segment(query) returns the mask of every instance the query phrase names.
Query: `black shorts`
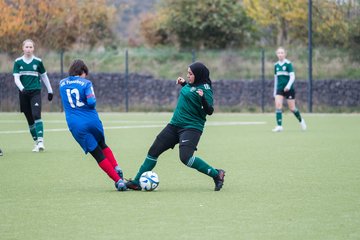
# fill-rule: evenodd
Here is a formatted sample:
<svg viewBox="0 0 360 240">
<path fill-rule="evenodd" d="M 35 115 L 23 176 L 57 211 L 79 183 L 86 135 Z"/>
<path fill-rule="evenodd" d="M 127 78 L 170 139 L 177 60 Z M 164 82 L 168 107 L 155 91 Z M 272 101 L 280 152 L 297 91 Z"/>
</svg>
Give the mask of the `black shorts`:
<svg viewBox="0 0 360 240">
<path fill-rule="evenodd" d="M 290 100 L 295 99 L 295 91 L 294 89 L 290 89 L 290 90 L 286 92 L 283 90 L 278 90 L 276 91 L 276 95 L 280 95 Z"/>
<path fill-rule="evenodd" d="M 25 113 L 30 112 L 34 115 L 41 116 L 41 90 L 30 90 L 25 93 L 26 94 L 19 92 L 20 106 L 20 111 Z"/>
<path fill-rule="evenodd" d="M 183 146 L 189 146 L 195 150 L 197 150 L 197 146 L 199 141 L 202 134 L 203 133 L 199 130 L 195 129 L 181 128 L 174 125 L 168 124 L 159 134 L 156 139 L 156 141 L 159 141 L 166 146 L 167 149 L 176 147 L 174 146 L 179 143 L 180 147 Z"/>
</svg>

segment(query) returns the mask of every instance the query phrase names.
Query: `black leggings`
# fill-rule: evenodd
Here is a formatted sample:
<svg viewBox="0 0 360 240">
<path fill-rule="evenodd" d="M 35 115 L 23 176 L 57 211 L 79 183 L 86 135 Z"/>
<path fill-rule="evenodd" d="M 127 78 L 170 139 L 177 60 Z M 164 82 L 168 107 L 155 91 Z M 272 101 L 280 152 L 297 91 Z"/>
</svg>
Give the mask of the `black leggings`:
<svg viewBox="0 0 360 240">
<path fill-rule="evenodd" d="M 180 128 L 170 124 L 168 124 L 160 133 L 156 138 L 154 142 L 148 151 L 148 155 L 154 158 L 158 158 L 162 153 L 171 148 L 174 148 L 175 145 L 179 143 L 179 156 L 181 161 L 186 165 L 197 149 L 197 145 L 200 139 L 202 132 L 196 129 L 192 129 Z"/>
<path fill-rule="evenodd" d="M 41 119 L 41 91 L 39 90 L 31 90 L 26 93 L 25 94 L 20 92 L 19 91 L 20 107 L 21 112 L 23 112 L 25 116 L 29 126 L 34 125 L 35 121 Z"/>
<path fill-rule="evenodd" d="M 92 151 L 90 153 L 95 159 L 98 163 L 99 163 L 105 159 L 105 155 L 103 153 L 102 149 L 104 149 L 108 147 L 105 143 L 106 142 L 100 141 L 102 142 L 99 142 L 97 147 Z"/>
</svg>

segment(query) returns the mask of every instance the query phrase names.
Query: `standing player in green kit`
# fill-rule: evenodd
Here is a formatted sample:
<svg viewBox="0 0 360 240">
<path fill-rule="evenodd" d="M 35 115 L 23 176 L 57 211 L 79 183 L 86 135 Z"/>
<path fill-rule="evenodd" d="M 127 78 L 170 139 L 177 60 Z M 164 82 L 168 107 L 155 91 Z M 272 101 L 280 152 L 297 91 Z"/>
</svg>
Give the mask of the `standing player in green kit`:
<svg viewBox="0 0 360 240">
<path fill-rule="evenodd" d="M 189 66 L 187 75 L 188 79 L 188 84 L 183 78 L 179 77 L 177 81 L 182 87 L 176 108 L 170 122 L 159 134 L 150 148 L 148 154 L 134 179 L 127 182 L 127 188 L 135 190 L 140 190 L 139 181 L 141 174 L 154 168 L 160 155 L 167 150 L 175 147 L 176 144 L 179 144 L 179 151 L 180 159 L 185 165 L 209 176 L 214 179 L 215 187 L 215 191 L 219 191 L 223 185 L 225 175 L 225 171 L 221 169 L 215 169 L 199 157 L 192 156 L 197 149 L 197 146 L 203 131 L 206 120 L 206 115 L 211 115 L 214 111 L 213 106 L 213 94 L 211 86 L 211 81 L 209 77 L 209 71 L 205 65 L 199 62 L 195 62 Z"/>
<path fill-rule="evenodd" d="M 23 42 L 23 56 L 16 59 L 14 63 L 13 72 L 15 83 L 19 90 L 20 108 L 21 112 L 23 112 L 27 120 L 30 132 L 35 143 L 35 145 L 32 151 L 37 152 L 45 150 L 43 137 L 44 133 L 43 124 L 41 117 L 41 83 L 40 78 L 44 83 L 48 92 L 48 100 L 51 101 L 53 97 L 53 91 L 45 69 L 41 59 L 38 58 L 33 55 L 35 46 L 33 40 L 28 39 Z"/>
<path fill-rule="evenodd" d="M 271 131 L 275 132 L 279 132 L 283 131 L 282 120 L 282 115 L 283 101 L 286 97 L 289 109 L 293 113 L 300 123 L 302 130 L 306 130 L 306 125 L 305 120 L 301 117 L 300 112 L 297 108 L 295 104 L 295 91 L 294 87 L 295 75 L 293 67 L 291 62 L 286 59 L 286 52 L 284 48 L 280 47 L 275 51 L 279 61 L 275 63 L 274 68 L 274 91 L 276 114 L 276 118 L 277 126 Z"/>
</svg>

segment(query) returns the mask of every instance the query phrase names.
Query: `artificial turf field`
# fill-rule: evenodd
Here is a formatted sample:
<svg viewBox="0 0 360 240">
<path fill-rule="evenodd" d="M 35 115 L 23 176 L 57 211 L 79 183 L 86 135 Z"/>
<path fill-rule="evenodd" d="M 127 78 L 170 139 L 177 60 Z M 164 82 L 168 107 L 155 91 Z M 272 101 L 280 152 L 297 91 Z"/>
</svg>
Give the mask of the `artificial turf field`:
<svg viewBox="0 0 360 240">
<path fill-rule="evenodd" d="M 33 144 L 23 115 L 19 113 L 0 113 L 0 147 L 5 154 L 0 159 L 0 239 L 49 239 L 53 240 L 62 239 L 155 239 L 287 239 L 360 239 L 360 114 L 304 114 L 308 127 L 307 132 L 302 132 L 294 116 L 286 113 L 283 118 L 285 131 L 281 133 L 271 133 L 275 123 L 273 114 L 216 114 L 209 118 L 196 154 L 215 167 L 226 169 L 225 185 L 220 192 L 214 192 L 212 179 L 183 165 L 178 158 L 178 147 L 161 155 L 154 171 L 158 173 L 160 180 L 160 190 L 152 192 L 117 192 L 112 182 L 98 167 L 90 154 L 86 157 L 67 129 L 63 113 L 43 113 L 46 152 L 32 153 Z M 123 114 L 99 113 L 105 128 L 106 142 L 112 149 L 127 177 L 133 177 L 146 155 L 148 149 L 156 136 L 171 118 L 171 113 L 135 113 Z"/>
</svg>

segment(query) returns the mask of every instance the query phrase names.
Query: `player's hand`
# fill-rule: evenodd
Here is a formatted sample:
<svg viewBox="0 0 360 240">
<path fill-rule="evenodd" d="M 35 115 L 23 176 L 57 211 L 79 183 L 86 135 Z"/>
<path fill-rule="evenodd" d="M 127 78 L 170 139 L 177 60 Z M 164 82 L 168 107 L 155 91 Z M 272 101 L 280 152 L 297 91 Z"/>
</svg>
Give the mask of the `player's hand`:
<svg viewBox="0 0 360 240">
<path fill-rule="evenodd" d="M 48 100 L 51 101 L 52 101 L 53 97 L 53 93 L 48 93 Z"/>
<path fill-rule="evenodd" d="M 290 89 L 286 87 L 284 88 L 284 92 L 288 92 Z"/>
<path fill-rule="evenodd" d="M 202 97 L 204 95 L 203 90 L 199 89 L 196 91 L 199 95 L 200 96 Z"/>
<path fill-rule="evenodd" d="M 178 77 L 176 81 L 176 84 L 180 84 L 181 85 L 186 82 L 184 78 L 180 77 Z"/>
</svg>

